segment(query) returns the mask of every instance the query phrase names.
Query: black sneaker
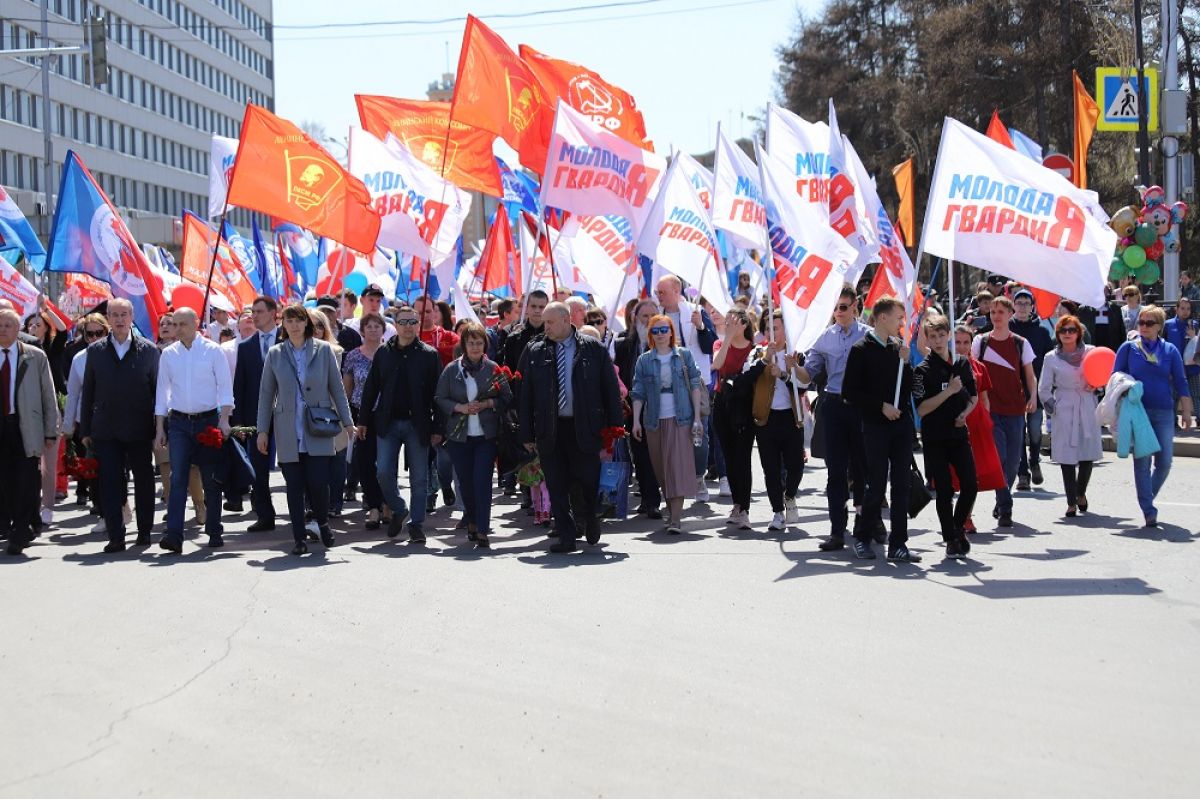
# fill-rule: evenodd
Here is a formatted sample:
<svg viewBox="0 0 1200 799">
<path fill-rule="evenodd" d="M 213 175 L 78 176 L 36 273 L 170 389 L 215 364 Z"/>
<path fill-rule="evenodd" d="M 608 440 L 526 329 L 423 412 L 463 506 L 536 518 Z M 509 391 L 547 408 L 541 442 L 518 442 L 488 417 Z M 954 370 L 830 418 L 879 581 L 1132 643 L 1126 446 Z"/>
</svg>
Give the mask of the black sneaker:
<svg viewBox="0 0 1200 799">
<path fill-rule="evenodd" d="M 320 538 L 322 543 L 327 549 L 335 546 L 336 544 L 335 539 L 331 531 L 327 526 L 326 528 L 320 530 Z"/>
<path fill-rule="evenodd" d="M 1032 481 L 1033 484 L 1039 486 L 1043 484 L 1044 480 L 1042 472 L 1039 463 L 1031 463 L 1030 466 Z"/>
<path fill-rule="evenodd" d="M 819 544 L 819 549 L 826 552 L 839 551 L 845 548 L 844 536 L 840 535 L 832 535 L 827 539 Z"/>
<path fill-rule="evenodd" d="M 426 510 L 427 514 L 431 514 L 435 512 L 437 508 L 438 492 L 433 492 L 427 497 Z"/>
<path fill-rule="evenodd" d="M 579 547 L 574 540 L 564 541 L 560 541 L 550 546 L 548 551 L 551 553 L 558 554 L 568 553 L 578 551 Z"/>
<path fill-rule="evenodd" d="M 957 540 L 958 546 L 958 555 L 960 558 L 964 558 L 970 553 L 971 545 L 965 533 L 960 533 L 960 534 Z"/>
<path fill-rule="evenodd" d="M 911 552 L 905 544 L 900 544 L 893 547 L 889 547 L 886 560 L 896 562 L 901 562 L 918 563 L 922 560 L 921 556 Z"/>
<path fill-rule="evenodd" d="M 998 527 L 1003 528 L 1009 528 L 1013 527 L 1013 522 L 1011 514 L 1002 514 L 999 516 Z"/>
<path fill-rule="evenodd" d="M 873 549 L 871 543 L 857 539 L 855 539 L 854 548 L 855 556 L 860 559 L 876 559 L 876 554 Z"/>
<path fill-rule="evenodd" d="M 961 551 L 959 539 L 955 538 L 950 538 L 945 543 L 945 558 L 950 559 L 955 559 L 961 556 Z"/>
<path fill-rule="evenodd" d="M 455 504 L 456 498 L 456 494 L 451 486 L 447 486 L 443 491 L 443 501 L 445 506 L 451 506 Z"/>
<path fill-rule="evenodd" d="M 426 537 L 421 526 L 414 524 L 410 524 L 408 528 L 410 542 L 414 544 L 422 544 L 426 543 Z"/>
<path fill-rule="evenodd" d="M 1030 477 L 1023 475 L 1018 478 L 1016 490 L 1021 491 L 1027 491 L 1031 490 Z"/>
<path fill-rule="evenodd" d="M 401 513 L 394 513 L 389 522 L 387 533 L 388 538 L 396 538 L 403 529 L 405 521 L 409 518 L 409 513 L 407 510 Z"/>
<path fill-rule="evenodd" d="M 586 540 L 589 545 L 594 545 L 599 542 L 601 535 L 600 519 L 592 517 L 587 520 L 585 527 L 585 536 Z"/>
</svg>

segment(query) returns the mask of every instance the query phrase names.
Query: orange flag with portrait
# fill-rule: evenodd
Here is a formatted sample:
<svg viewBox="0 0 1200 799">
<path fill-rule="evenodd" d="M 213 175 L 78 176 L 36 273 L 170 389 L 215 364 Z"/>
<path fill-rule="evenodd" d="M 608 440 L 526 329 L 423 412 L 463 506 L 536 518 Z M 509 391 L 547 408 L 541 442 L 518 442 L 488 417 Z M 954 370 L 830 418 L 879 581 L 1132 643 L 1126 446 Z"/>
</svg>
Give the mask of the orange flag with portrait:
<svg viewBox="0 0 1200 799">
<path fill-rule="evenodd" d="M 460 53 L 450 117 L 467 125 L 492 131 L 516 150 L 523 166 L 539 172 L 544 168 L 553 124 L 554 108 L 548 103 L 545 91 L 529 66 L 518 57 L 501 37 L 472 15 L 468 16 Z"/>
<path fill-rule="evenodd" d="M 493 152 L 494 133 L 450 119 L 450 103 L 397 98 L 373 95 L 355 95 L 362 128 L 383 142 L 390 132 L 425 164 L 462 189 L 482 192 L 499 198 L 504 195 Z"/>
<path fill-rule="evenodd" d="M 633 144 L 650 150 L 643 117 L 631 95 L 606 81 L 595 72 L 579 64 L 550 57 L 522 44 L 519 48 L 520 57 L 531 69 L 545 91 L 549 106 L 554 107 L 560 99 L 601 126 Z"/>
<path fill-rule="evenodd" d="M 248 104 L 241 128 L 239 147 L 228 190 L 228 204 L 257 211 L 295 224 L 363 252 L 373 252 L 381 223 L 366 186 L 342 167 L 338 161 L 297 126 L 257 105 Z"/>
</svg>

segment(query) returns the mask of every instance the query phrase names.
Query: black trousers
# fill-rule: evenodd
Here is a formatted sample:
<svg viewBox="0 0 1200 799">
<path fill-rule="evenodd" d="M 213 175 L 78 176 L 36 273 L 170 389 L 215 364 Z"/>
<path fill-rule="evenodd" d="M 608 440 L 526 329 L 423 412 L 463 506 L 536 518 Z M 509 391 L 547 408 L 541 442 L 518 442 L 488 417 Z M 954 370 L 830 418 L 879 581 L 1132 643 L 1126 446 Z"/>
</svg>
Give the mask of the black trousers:
<svg viewBox="0 0 1200 799">
<path fill-rule="evenodd" d="M 846 504 L 853 493 L 853 504 L 858 507 L 864 504 L 867 459 L 864 445 L 862 416 L 856 408 L 844 402 L 839 394 L 825 393 L 819 401 L 820 427 L 823 436 L 827 477 L 826 495 L 833 537 L 844 537 L 848 524 L 848 512 Z"/>
<path fill-rule="evenodd" d="M 889 482 L 891 489 L 889 508 L 891 529 L 888 541 L 889 548 L 907 542 L 908 504 L 911 476 L 913 422 L 910 414 L 904 414 L 898 421 L 883 423 L 863 422 L 863 434 L 867 459 L 866 489 L 863 504 L 863 523 L 856 525 L 855 535 L 860 541 L 869 542 L 882 516 L 882 505 Z"/>
<path fill-rule="evenodd" d="M 804 439 L 803 428 L 796 425 L 794 415 L 790 409 L 770 410 L 766 425 L 756 428 L 755 434 L 769 500 L 774 513 L 782 513 L 784 509 L 784 497 L 794 498 L 800 484 L 803 472 Z"/>
<path fill-rule="evenodd" d="M 977 477 L 969 437 L 965 434 L 960 437 L 941 439 L 923 438 L 922 446 L 926 472 L 926 478 L 933 481 L 936 489 L 935 503 L 943 539 L 948 541 L 963 533 L 966 520 L 971 514 L 978 491 Z M 958 476 L 959 490 L 957 504 L 954 504 L 954 491 L 950 468 Z"/>
<path fill-rule="evenodd" d="M 1060 465 L 1063 477 L 1064 489 L 1067 498 L 1068 504 L 1073 506 L 1078 504 L 1078 495 L 1085 495 L 1091 477 L 1093 465 L 1093 461 L 1080 461 L 1078 466 L 1065 464 Z"/>
<path fill-rule="evenodd" d="M 570 417 L 559 417 L 553 443 L 549 447 L 538 441 L 538 452 L 545 478 L 556 529 L 563 543 L 574 541 L 578 537 L 579 527 L 595 515 L 596 499 L 599 488 L 600 462 L 598 452 L 585 452 L 579 448 L 576 437 L 574 419 Z M 572 514 L 573 499 L 576 506 Z"/>
<path fill-rule="evenodd" d="M 26 457 L 17 414 L 7 414 L 0 421 L 0 497 L 0 532 L 7 533 L 11 544 L 21 547 L 27 546 L 32 539 L 33 525 L 38 516 L 41 496 L 41 476 L 39 470 L 40 456 Z"/>
<path fill-rule="evenodd" d="M 731 423 L 731 414 L 723 404 L 718 404 L 713 413 L 712 424 L 724 458 L 725 466 L 733 503 L 746 511 L 749 506 L 753 489 L 752 472 L 752 453 L 755 437 L 753 431 L 749 429 L 738 430 Z"/>
<path fill-rule="evenodd" d="M 299 453 L 299 461 L 279 464 L 285 478 L 288 508 L 294 540 L 299 543 L 305 540 L 305 520 L 306 500 L 319 529 L 323 531 L 328 528 L 329 490 L 332 458 L 337 456 L 312 456 L 306 453 Z"/>
<path fill-rule="evenodd" d="M 276 515 L 273 504 L 270 486 L 271 453 L 274 447 L 273 434 L 269 439 L 268 454 L 262 454 L 251 440 L 246 450 L 255 473 L 255 478 L 251 493 L 251 504 L 258 521 L 274 524 Z"/>
<path fill-rule="evenodd" d="M 127 492 L 126 469 L 132 473 L 134 485 L 134 507 L 138 534 L 150 534 L 154 524 L 155 494 L 156 484 L 152 453 L 152 440 L 129 442 L 110 440 L 98 440 L 93 437 L 93 447 L 98 463 L 101 500 L 100 507 L 111 543 L 123 543 L 126 532 L 123 516 L 123 507 Z"/>
<path fill-rule="evenodd" d="M 641 496 L 640 506 L 649 509 L 657 509 L 662 503 L 661 490 L 654 473 L 647 442 L 644 438 L 640 441 L 630 435 L 627 439 L 629 443 L 636 478 Z"/>
</svg>

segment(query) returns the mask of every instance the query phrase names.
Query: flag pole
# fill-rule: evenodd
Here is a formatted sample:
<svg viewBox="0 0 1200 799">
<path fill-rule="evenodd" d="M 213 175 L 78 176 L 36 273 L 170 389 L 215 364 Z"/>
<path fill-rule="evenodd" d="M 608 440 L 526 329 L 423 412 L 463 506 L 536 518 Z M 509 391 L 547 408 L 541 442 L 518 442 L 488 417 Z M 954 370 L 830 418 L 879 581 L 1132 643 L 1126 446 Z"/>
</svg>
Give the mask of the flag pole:
<svg viewBox="0 0 1200 799">
<path fill-rule="evenodd" d="M 443 144 L 442 161 L 439 174 L 443 182 L 440 205 L 445 206 L 446 191 L 449 181 L 446 180 L 445 173 L 452 125 L 453 121 L 452 113 L 453 107 L 448 113 L 446 133 Z M 433 254 L 431 249 L 431 258 L 426 262 L 425 277 L 422 283 L 422 295 L 425 299 L 423 306 L 429 302 L 428 286 Z"/>
<path fill-rule="evenodd" d="M 621 302 L 625 286 L 637 260 L 638 252 L 635 238 L 631 243 L 631 253 L 629 263 L 624 271 L 622 279 L 615 297 L 612 311 L 609 315 L 610 324 L 615 317 Z"/>
<path fill-rule="evenodd" d="M 228 205 L 227 203 L 221 217 L 218 227 L 217 234 L 213 247 L 211 260 L 205 288 L 204 300 L 202 305 L 200 325 L 207 325 L 208 303 L 211 292 L 211 286 L 217 261 L 217 255 L 219 250 L 221 239 L 221 232 L 225 223 L 228 211 Z"/>
<path fill-rule="evenodd" d="M 539 215 L 539 222 L 541 226 L 541 233 L 547 241 L 551 271 L 552 290 L 554 297 L 554 301 L 557 301 L 557 295 L 558 291 L 556 275 L 557 270 L 554 260 L 553 248 L 548 231 L 548 226 L 545 220 L 546 209 L 543 209 Z"/>
</svg>

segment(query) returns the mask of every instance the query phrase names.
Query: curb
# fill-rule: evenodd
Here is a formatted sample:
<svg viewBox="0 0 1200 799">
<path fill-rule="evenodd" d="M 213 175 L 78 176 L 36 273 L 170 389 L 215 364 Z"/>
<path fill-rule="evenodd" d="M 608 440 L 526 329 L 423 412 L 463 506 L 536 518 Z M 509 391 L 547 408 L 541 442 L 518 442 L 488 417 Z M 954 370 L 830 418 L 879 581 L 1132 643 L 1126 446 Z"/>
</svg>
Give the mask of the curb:
<svg viewBox="0 0 1200 799">
<path fill-rule="evenodd" d="M 1177 430 L 1174 441 L 1173 452 L 1174 457 L 1200 457 L 1200 435 L 1195 432 L 1184 433 Z M 1107 452 L 1116 452 L 1116 439 L 1111 433 L 1105 433 L 1102 437 L 1103 450 Z M 1047 432 L 1043 438 L 1043 449 L 1049 453 L 1051 434 Z"/>
</svg>

